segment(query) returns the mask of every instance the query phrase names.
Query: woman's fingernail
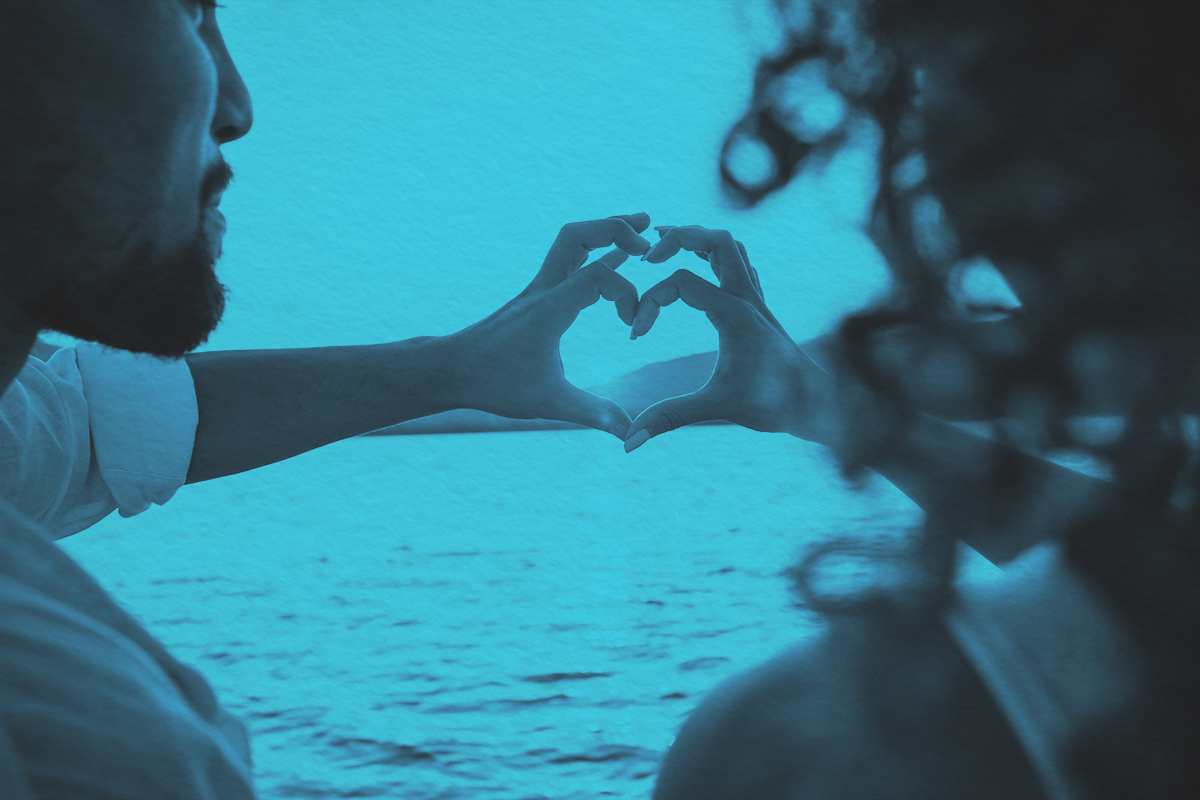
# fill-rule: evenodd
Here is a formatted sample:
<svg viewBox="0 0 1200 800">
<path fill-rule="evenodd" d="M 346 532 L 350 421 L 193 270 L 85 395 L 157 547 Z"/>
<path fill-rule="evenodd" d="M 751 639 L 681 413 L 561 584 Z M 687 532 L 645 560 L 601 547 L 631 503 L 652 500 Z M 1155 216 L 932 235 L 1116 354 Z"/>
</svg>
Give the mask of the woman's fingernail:
<svg viewBox="0 0 1200 800">
<path fill-rule="evenodd" d="M 653 245 L 655 246 L 650 247 L 646 252 L 641 258 L 642 261 L 646 261 L 655 251 L 657 245 Z"/>
<path fill-rule="evenodd" d="M 625 452 L 628 453 L 636 449 L 646 442 L 650 437 L 648 430 L 642 429 L 636 433 L 625 441 Z"/>
</svg>

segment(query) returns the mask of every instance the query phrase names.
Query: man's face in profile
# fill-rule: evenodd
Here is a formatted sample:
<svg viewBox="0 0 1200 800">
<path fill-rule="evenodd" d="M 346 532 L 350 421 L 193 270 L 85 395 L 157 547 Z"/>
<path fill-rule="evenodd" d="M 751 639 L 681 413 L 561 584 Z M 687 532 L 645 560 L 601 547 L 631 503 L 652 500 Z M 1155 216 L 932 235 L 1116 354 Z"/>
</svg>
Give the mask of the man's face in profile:
<svg viewBox="0 0 1200 800">
<path fill-rule="evenodd" d="M 232 176 L 217 148 L 246 134 L 252 121 L 249 95 L 227 53 L 211 9 L 201 0 L 7 0 L 0 8 L 0 277 L 0 287 L 35 326 L 133 351 L 179 356 L 205 341 L 222 316 L 225 291 L 212 268 L 220 253 L 224 223 L 214 205 Z"/>
</svg>

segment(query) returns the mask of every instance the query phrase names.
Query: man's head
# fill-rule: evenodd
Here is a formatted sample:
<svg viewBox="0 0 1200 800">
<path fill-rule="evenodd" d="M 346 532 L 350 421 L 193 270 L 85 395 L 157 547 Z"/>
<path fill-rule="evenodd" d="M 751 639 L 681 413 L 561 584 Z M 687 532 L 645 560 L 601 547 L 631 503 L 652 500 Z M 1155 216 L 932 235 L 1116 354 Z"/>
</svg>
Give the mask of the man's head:
<svg viewBox="0 0 1200 800">
<path fill-rule="evenodd" d="M 249 95 L 227 52 L 210 6 L 205 0 L 18 0 L 0 9 L 0 281 L 5 316 L 0 326 L 47 329 L 133 351 L 178 356 L 204 342 L 221 317 L 225 291 L 213 272 L 225 224 L 214 207 L 232 176 L 218 148 L 248 133 L 252 117 Z"/>
</svg>

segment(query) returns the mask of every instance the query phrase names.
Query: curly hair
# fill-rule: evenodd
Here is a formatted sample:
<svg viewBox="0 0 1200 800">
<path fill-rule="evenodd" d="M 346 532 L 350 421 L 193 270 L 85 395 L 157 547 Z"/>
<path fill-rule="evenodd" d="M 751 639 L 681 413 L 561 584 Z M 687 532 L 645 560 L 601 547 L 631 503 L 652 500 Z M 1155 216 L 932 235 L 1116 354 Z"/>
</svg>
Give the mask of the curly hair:
<svg viewBox="0 0 1200 800">
<path fill-rule="evenodd" d="M 1112 470 L 1113 486 L 1107 504 L 1066 532 L 1068 558 L 1102 592 L 1144 649 L 1149 674 L 1138 714 L 1077 744 L 1072 764 L 1081 782 L 1099 797 L 1200 797 L 1200 772 L 1190 765 L 1200 746 L 1200 695 L 1195 648 L 1200 644 L 1200 496 L 1191 414 L 1200 406 L 1200 264 L 1200 62 L 1194 56 L 1200 17 L 1185 0 L 1140 3 L 1133 0 L 814 0 L 805 3 L 773 0 L 787 35 L 783 47 L 758 62 L 750 108 L 727 134 L 719 159 L 722 187 L 733 204 L 749 208 L 783 187 L 808 164 L 830 157 L 862 124 L 879 132 L 878 186 L 866 229 L 887 260 L 893 280 L 887 300 L 845 318 L 839 329 L 843 361 L 881 402 L 887 423 L 842 456 L 850 475 L 895 447 L 916 411 L 956 404 L 991 422 L 996 439 L 1010 441 L 1002 416 L 1018 417 L 1033 427 L 1042 447 L 1086 450 Z M 964 266 L 980 258 L 993 264 L 1021 299 L 1004 346 L 973 336 L 967 322 L 990 310 L 965 303 L 958 284 Z M 845 102 L 846 112 L 833 128 L 808 125 L 788 78 L 815 66 Z M 883 356 L 889 337 L 901 331 L 916 343 L 916 366 L 935 364 L 953 379 L 920 386 Z M 1027 479 L 1014 459 L 1001 456 L 987 474 L 986 496 L 999 507 L 1020 498 Z M 924 532 L 925 569 L 936 571 L 942 599 L 954 568 L 937 532 L 944 521 L 930 519 Z M 1069 422 L 1079 414 L 1119 414 L 1126 422 L 1116 440 L 1097 442 Z M 746 142 L 756 142 L 770 156 L 770 174 L 755 182 L 738 175 L 736 154 Z M 824 547 L 792 571 L 802 593 L 829 547 Z"/>
</svg>

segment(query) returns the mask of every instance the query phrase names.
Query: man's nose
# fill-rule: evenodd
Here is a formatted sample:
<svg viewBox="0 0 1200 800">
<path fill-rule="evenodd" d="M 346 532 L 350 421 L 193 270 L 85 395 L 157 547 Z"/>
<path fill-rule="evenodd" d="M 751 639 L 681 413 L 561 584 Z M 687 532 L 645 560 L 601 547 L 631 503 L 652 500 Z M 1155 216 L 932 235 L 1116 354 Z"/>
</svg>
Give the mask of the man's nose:
<svg viewBox="0 0 1200 800">
<path fill-rule="evenodd" d="M 249 92 L 223 42 L 218 42 L 219 52 L 215 53 L 218 70 L 218 94 L 216 111 L 213 122 L 213 135 L 219 145 L 242 138 L 249 132 L 253 122 L 253 110 Z"/>
</svg>

